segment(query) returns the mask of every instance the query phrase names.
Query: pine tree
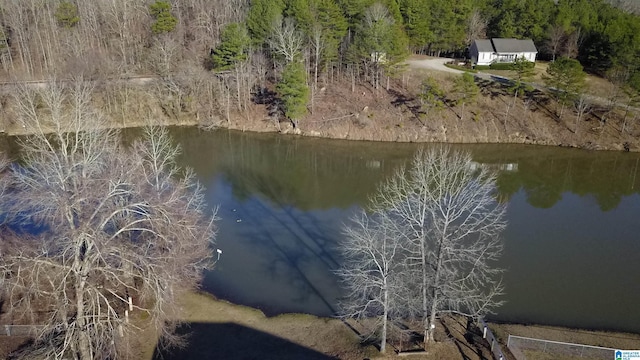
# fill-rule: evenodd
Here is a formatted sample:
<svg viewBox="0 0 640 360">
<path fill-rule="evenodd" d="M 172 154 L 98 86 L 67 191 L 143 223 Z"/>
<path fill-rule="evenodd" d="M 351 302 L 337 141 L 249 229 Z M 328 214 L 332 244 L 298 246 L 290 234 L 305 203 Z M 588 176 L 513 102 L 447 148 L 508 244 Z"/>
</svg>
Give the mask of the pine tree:
<svg viewBox="0 0 640 360">
<path fill-rule="evenodd" d="M 306 83 L 306 75 L 304 65 L 300 62 L 294 61 L 287 64 L 282 74 L 282 78 L 276 87 L 277 92 L 282 102 L 284 114 L 291 121 L 295 128 L 297 128 L 299 119 L 307 112 L 306 106 L 309 100 L 309 89 Z"/>
<path fill-rule="evenodd" d="M 479 88 L 475 81 L 474 76 L 467 72 L 463 72 L 460 77 L 455 78 L 455 92 L 459 94 L 459 96 L 455 103 L 458 105 L 462 105 L 460 119 L 464 121 L 464 110 L 465 104 L 472 102 L 476 99 L 479 93 Z"/>
<path fill-rule="evenodd" d="M 161 34 L 170 32 L 174 30 L 177 24 L 177 20 L 171 13 L 171 4 L 165 1 L 157 1 L 153 4 L 149 6 L 151 14 L 155 19 L 155 21 L 152 25 L 152 30 L 154 34 Z"/>
<path fill-rule="evenodd" d="M 434 35 L 430 27 L 431 21 L 431 11 L 429 6 L 425 6 L 421 0 L 402 0 L 400 3 L 400 7 L 406 32 L 409 38 L 409 44 L 415 51 L 419 51 L 434 41 Z"/>
<path fill-rule="evenodd" d="M 514 92 L 514 97 L 517 98 L 521 94 L 525 92 L 533 90 L 532 86 L 527 83 L 534 75 L 534 68 L 535 64 L 526 60 L 524 57 L 517 57 L 513 64 L 513 68 L 515 75 L 510 90 Z"/>
<path fill-rule="evenodd" d="M 559 115 L 561 118 L 565 106 L 584 90 L 586 75 L 581 64 L 577 60 L 564 57 L 561 57 L 549 65 L 547 69 L 547 74 L 544 78 L 546 83 L 554 92 L 557 99 L 562 105 Z"/>
<path fill-rule="evenodd" d="M 211 56 L 214 68 L 221 71 L 228 70 L 234 67 L 236 63 L 243 61 L 247 59 L 247 52 L 250 42 L 246 29 L 241 25 L 237 23 L 231 23 L 226 26 L 221 35 L 221 42 L 213 51 Z"/>
<path fill-rule="evenodd" d="M 421 87 L 421 91 L 418 97 L 420 98 L 422 106 L 427 116 L 432 109 L 438 110 L 444 107 L 444 101 L 445 93 L 440 87 L 435 79 L 431 77 L 428 77 L 423 80 Z"/>
<path fill-rule="evenodd" d="M 340 44 L 347 33 L 348 23 L 341 10 L 334 0 L 316 0 L 317 7 L 315 10 L 315 16 L 316 22 L 322 30 L 322 39 L 325 46 L 323 53 L 323 61 L 325 65 L 337 59 L 338 59 Z"/>
<path fill-rule="evenodd" d="M 76 26 L 80 20 L 78 13 L 78 8 L 73 4 L 67 1 L 62 1 L 57 8 L 55 13 L 55 17 L 57 21 L 59 26 L 67 29 L 72 28 Z"/>
<path fill-rule="evenodd" d="M 254 45 L 263 45 L 270 33 L 274 23 L 278 18 L 282 16 L 285 5 L 282 0 L 252 0 L 246 20 L 247 28 Z"/>
</svg>

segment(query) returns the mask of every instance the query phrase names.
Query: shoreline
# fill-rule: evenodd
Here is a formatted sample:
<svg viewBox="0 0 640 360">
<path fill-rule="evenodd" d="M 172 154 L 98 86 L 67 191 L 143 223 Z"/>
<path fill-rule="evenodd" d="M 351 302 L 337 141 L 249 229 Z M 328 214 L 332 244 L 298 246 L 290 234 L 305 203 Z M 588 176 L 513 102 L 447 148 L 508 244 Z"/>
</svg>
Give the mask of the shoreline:
<svg viewBox="0 0 640 360">
<path fill-rule="evenodd" d="M 334 140 L 361 141 L 376 142 L 430 144 L 428 143 L 457 144 L 494 144 L 498 145 L 502 144 L 509 145 L 515 144 L 550 147 L 558 147 L 581 150 L 592 151 L 607 151 L 640 152 L 640 148 L 627 150 L 616 146 L 611 147 L 603 146 L 582 146 L 574 144 L 557 143 L 543 140 L 539 141 L 527 138 L 507 141 L 479 141 L 475 139 L 467 139 L 467 141 L 443 141 L 439 139 L 432 140 L 421 138 L 417 138 L 413 139 L 400 133 L 396 133 L 395 139 L 388 136 L 361 136 L 353 137 L 327 132 L 295 130 L 289 126 L 283 130 L 279 130 L 275 128 L 267 128 L 263 126 L 249 126 L 237 124 L 230 124 L 204 125 L 196 120 L 190 121 L 181 120 L 176 122 L 166 121 L 151 125 L 153 126 L 170 127 L 195 127 L 199 128 L 203 131 L 214 131 L 222 129 L 231 131 L 278 134 L 285 136 L 295 136 Z M 106 127 L 110 129 L 118 130 L 142 128 L 149 125 L 142 123 L 133 123 L 125 125 L 119 124 Z M 30 132 L 13 131 L 8 131 L 0 130 L 0 136 L 15 137 L 30 135 Z"/>
<path fill-rule="evenodd" d="M 327 355 L 347 360 L 369 358 L 392 359 L 398 356 L 392 350 L 386 356 L 378 353 L 374 346 L 361 344 L 353 329 L 362 330 L 359 323 L 350 321 L 347 325 L 337 318 L 316 316 L 302 313 L 286 313 L 268 317 L 261 310 L 251 307 L 232 303 L 226 300 L 216 298 L 213 294 L 202 291 L 185 294 L 182 304 L 184 312 L 180 319 L 188 324 L 226 324 L 230 322 L 273 335 Z M 621 349 L 640 349 L 640 334 L 623 332 L 598 331 L 541 325 L 488 322 L 489 327 L 493 330 L 504 352 L 508 354 L 507 346 L 508 334 L 547 340 Z M 443 324 L 439 327 L 441 339 L 426 353 L 417 359 L 455 359 L 463 357 L 460 351 L 461 347 L 477 348 L 472 353 L 463 355 L 468 359 L 474 360 L 484 357 L 473 357 L 488 350 L 485 345 L 472 342 L 465 344 L 464 329 L 459 328 L 446 336 L 443 326 L 449 328 L 450 324 Z M 207 352 L 206 344 L 189 344 L 187 354 L 203 356 Z M 151 359 L 149 355 L 154 349 L 147 348 L 143 351 L 145 359 Z M 197 339 L 202 336 L 194 333 L 193 337 Z M 196 331 L 205 331 L 201 328 L 195 326 Z"/>
<path fill-rule="evenodd" d="M 110 93 L 108 89 L 94 93 L 93 105 L 107 116 L 104 126 L 114 129 L 142 127 L 146 125 L 169 126 L 195 126 L 209 130 L 219 128 L 238 131 L 263 132 L 341 140 L 410 143 L 485 144 L 519 144 L 573 148 L 586 150 L 640 152 L 640 124 L 634 125 L 630 122 L 625 134 L 620 133 L 617 128 L 619 119 L 610 118 L 606 125 L 585 121 L 579 132 L 572 128 L 571 119 L 562 122 L 553 118 L 551 110 L 541 105 L 535 108 L 519 101 L 512 110 L 511 117 L 507 118 L 502 114 L 504 103 L 513 101 L 511 96 L 503 95 L 494 83 L 485 84 L 476 104 L 462 109 L 449 105 L 437 112 L 426 114 L 416 110 L 416 93 L 419 80 L 429 75 L 446 85 L 452 81 L 451 74 L 435 71 L 427 72 L 423 69 L 411 69 L 406 72 L 411 79 L 401 84 L 395 79 L 390 89 L 374 89 L 365 84 L 352 87 L 339 81 L 330 84 L 330 90 L 324 91 L 295 128 L 278 113 L 272 113 L 269 104 L 252 103 L 242 111 L 232 110 L 224 117 L 218 113 L 204 113 L 197 109 L 182 111 L 168 109 L 158 100 L 151 99 L 145 96 L 151 83 L 131 84 L 132 98 L 140 100 L 135 104 L 120 104 L 122 113 L 103 106 Z M 8 110 L 0 116 L 0 133 L 9 136 L 27 135 L 25 131 L 15 120 L 14 100 L 9 98 Z M 497 95 L 486 94 L 495 90 Z"/>
</svg>

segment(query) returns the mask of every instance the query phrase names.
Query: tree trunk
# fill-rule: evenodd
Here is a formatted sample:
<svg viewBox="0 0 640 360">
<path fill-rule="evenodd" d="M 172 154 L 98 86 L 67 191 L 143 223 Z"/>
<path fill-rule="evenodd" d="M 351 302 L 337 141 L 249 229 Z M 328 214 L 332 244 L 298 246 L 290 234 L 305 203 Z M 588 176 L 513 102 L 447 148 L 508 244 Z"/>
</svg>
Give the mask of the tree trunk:
<svg viewBox="0 0 640 360">
<path fill-rule="evenodd" d="M 438 291 L 441 272 L 442 267 L 443 263 L 443 250 L 445 239 L 440 239 L 438 250 L 438 255 L 434 278 L 434 285 L 432 295 L 432 300 L 430 316 L 429 321 L 429 328 L 426 333 L 425 350 L 428 342 L 434 341 L 435 325 L 436 316 L 438 308 Z M 447 228 L 446 225 L 443 232 L 446 234 Z"/>
<path fill-rule="evenodd" d="M 386 349 L 387 334 L 388 314 L 389 303 L 388 294 L 389 290 L 385 283 L 384 296 L 384 300 L 383 322 L 380 347 L 380 353 L 384 353 Z"/>
<path fill-rule="evenodd" d="M 424 241 L 423 239 L 421 246 L 422 246 L 422 280 L 422 308 L 423 316 L 424 334 L 424 338 L 423 340 L 425 349 L 429 339 L 429 325 L 427 320 L 428 318 L 427 288 L 427 276 L 428 278 L 427 270 L 427 266 L 426 251 Z"/>
</svg>

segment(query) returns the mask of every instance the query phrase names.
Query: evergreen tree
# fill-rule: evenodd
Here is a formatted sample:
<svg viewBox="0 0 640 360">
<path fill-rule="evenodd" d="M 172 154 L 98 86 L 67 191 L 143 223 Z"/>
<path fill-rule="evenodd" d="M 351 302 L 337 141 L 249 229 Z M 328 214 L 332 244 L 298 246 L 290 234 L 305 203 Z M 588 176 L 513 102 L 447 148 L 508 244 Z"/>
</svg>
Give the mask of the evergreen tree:
<svg viewBox="0 0 640 360">
<path fill-rule="evenodd" d="M 152 30 L 154 34 L 159 34 L 166 33 L 170 32 L 174 30 L 177 24 L 177 20 L 171 13 L 171 6 L 169 2 L 163 1 L 157 1 L 153 4 L 149 6 L 151 14 L 155 19 L 154 23 L 152 25 Z"/>
<path fill-rule="evenodd" d="M 464 121 L 464 110 L 465 104 L 475 101 L 479 93 L 479 86 L 475 83 L 475 79 L 473 75 L 467 72 L 465 72 L 455 79 L 455 92 L 459 94 L 459 96 L 455 103 L 458 105 L 462 105 L 460 119 Z"/>
<path fill-rule="evenodd" d="M 312 6 L 313 0 L 285 0 L 286 7 L 283 12 L 285 18 L 290 18 L 294 19 L 300 31 L 301 31 L 307 36 L 309 36 L 311 31 L 312 25 L 314 22 L 312 11 Z"/>
<path fill-rule="evenodd" d="M 263 45 L 270 33 L 274 23 L 280 16 L 281 18 L 286 4 L 281 0 L 252 0 L 247 17 L 246 22 L 250 37 L 255 45 Z"/>
<path fill-rule="evenodd" d="M 309 100 L 309 89 L 306 83 L 306 75 L 304 65 L 300 62 L 294 61 L 287 64 L 282 73 L 282 78 L 278 83 L 276 87 L 277 92 L 282 102 L 284 114 L 291 121 L 295 128 L 297 128 L 299 119 L 307 112 L 306 106 Z"/>
<path fill-rule="evenodd" d="M 55 17 L 59 26 L 67 29 L 72 28 L 76 26 L 80 20 L 77 7 L 73 4 L 67 1 L 62 1 L 58 6 L 55 13 Z"/>
<path fill-rule="evenodd" d="M 428 77 L 423 80 L 421 87 L 421 91 L 419 95 L 418 95 L 421 101 L 421 103 L 426 115 L 429 115 L 430 111 L 434 109 L 437 110 L 444 108 L 444 101 L 445 93 L 440 87 L 435 79 L 431 77 Z"/>
<path fill-rule="evenodd" d="M 431 12 L 430 7 L 424 5 L 421 0 L 400 0 L 400 8 L 403 18 L 404 25 L 409 39 L 409 44 L 416 52 L 426 47 L 426 45 L 434 41 L 434 35 L 430 26 L 431 22 Z"/>
<path fill-rule="evenodd" d="M 581 64 L 577 60 L 564 57 L 561 57 L 549 65 L 547 69 L 547 74 L 544 78 L 547 86 L 551 88 L 554 92 L 557 99 L 562 104 L 559 116 L 561 117 L 565 106 L 584 90 L 586 75 Z"/>
<path fill-rule="evenodd" d="M 338 4 L 342 10 L 348 22 L 348 27 L 352 30 L 358 27 L 366 9 L 375 3 L 375 0 L 336 0 Z"/>
<path fill-rule="evenodd" d="M 322 32 L 322 40 L 325 47 L 323 53 L 323 60 L 325 64 L 338 59 L 340 43 L 347 33 L 348 23 L 340 8 L 334 0 L 317 0 L 314 12 L 315 24 L 319 25 Z"/>
<path fill-rule="evenodd" d="M 231 23 L 226 26 L 221 35 L 221 42 L 213 51 L 212 55 L 211 55 L 214 68 L 217 70 L 228 70 L 234 67 L 236 63 L 243 61 L 247 59 L 247 52 L 250 45 L 250 41 L 246 29 L 238 23 Z"/>
<path fill-rule="evenodd" d="M 372 82 L 375 88 L 378 88 L 380 84 L 380 73 L 383 68 L 394 66 L 406 57 L 407 39 L 402 28 L 401 24 L 396 24 L 387 7 L 378 1 L 366 9 L 364 16 L 356 34 L 356 38 L 352 47 L 352 55 L 356 55 L 354 61 L 360 61 L 362 60 L 370 66 Z"/>
<path fill-rule="evenodd" d="M 512 84 L 509 89 L 514 93 L 514 98 L 516 98 L 521 94 L 525 92 L 530 91 L 533 89 L 531 85 L 527 83 L 535 74 L 534 70 L 535 64 L 526 60 L 524 57 L 517 57 L 513 64 L 513 69 L 515 73 Z"/>
</svg>

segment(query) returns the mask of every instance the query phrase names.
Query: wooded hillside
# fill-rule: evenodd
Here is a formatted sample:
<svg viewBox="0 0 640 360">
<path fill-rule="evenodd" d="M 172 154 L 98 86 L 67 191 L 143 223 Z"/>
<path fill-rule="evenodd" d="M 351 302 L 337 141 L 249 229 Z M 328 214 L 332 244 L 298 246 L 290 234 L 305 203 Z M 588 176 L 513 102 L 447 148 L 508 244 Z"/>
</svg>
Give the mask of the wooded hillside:
<svg viewBox="0 0 640 360">
<path fill-rule="evenodd" d="M 464 56 L 469 45 L 475 38 L 494 37 L 532 38 L 537 45 L 540 58 L 570 57 L 578 59 L 586 70 L 601 75 L 613 75 L 640 90 L 637 58 L 640 54 L 640 21 L 629 1 L 621 0 L 227 0 L 136 1 L 124 0 L 103 0 L 87 1 L 3 0 L 0 4 L 0 61 L 6 80 L 86 78 L 114 80 L 105 84 L 103 103 L 111 115 L 118 113 L 123 117 L 144 102 L 131 93 L 125 80 L 134 75 L 159 75 L 163 81 L 156 89 L 162 111 L 168 116 L 177 118 L 181 113 L 195 114 L 199 118 L 230 118 L 232 112 L 246 113 L 252 103 L 269 104 L 271 112 L 283 115 L 294 124 L 306 113 L 305 106 L 313 113 L 316 97 L 338 80 L 355 85 L 366 83 L 378 89 L 402 71 L 401 62 L 411 53 Z"/>
<path fill-rule="evenodd" d="M 403 55 L 407 47 L 416 52 L 435 54 L 448 53 L 462 54 L 473 38 L 490 37 L 532 38 L 545 57 L 562 54 L 578 58 L 586 68 L 596 71 L 605 71 L 615 64 L 630 64 L 640 52 L 640 18 L 630 13 L 636 9 L 630 1 L 615 0 L 616 7 L 603 0 L 457 0 L 228 0 L 138 1 L 116 0 L 77 1 L 5 0 L 0 4 L 2 67 L 17 77 L 84 72 L 104 74 L 141 73 L 174 70 L 176 65 L 187 61 L 200 65 L 208 61 L 211 50 L 219 47 L 226 28 L 234 26 L 237 33 L 247 31 L 253 53 L 269 48 L 268 55 L 274 53 L 274 22 L 281 18 L 292 25 L 295 36 L 301 36 L 299 50 L 311 64 L 315 59 L 314 49 L 322 54 L 317 60 L 322 64 L 344 65 L 358 63 L 375 51 L 384 50 L 390 58 Z"/>
</svg>

